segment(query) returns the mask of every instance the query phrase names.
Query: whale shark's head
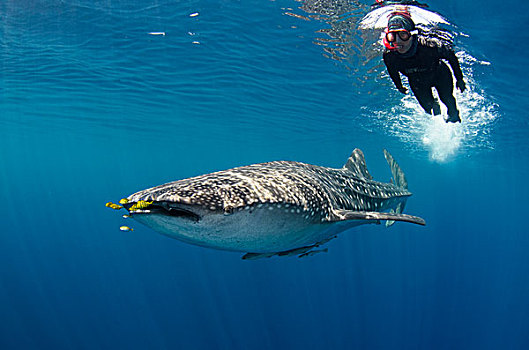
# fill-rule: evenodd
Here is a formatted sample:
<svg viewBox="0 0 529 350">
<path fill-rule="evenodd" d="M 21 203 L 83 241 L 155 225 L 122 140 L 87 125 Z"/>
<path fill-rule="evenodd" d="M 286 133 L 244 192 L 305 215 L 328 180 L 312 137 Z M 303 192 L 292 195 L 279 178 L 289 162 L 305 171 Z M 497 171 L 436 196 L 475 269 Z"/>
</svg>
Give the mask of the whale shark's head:
<svg viewBox="0 0 529 350">
<path fill-rule="evenodd" d="M 217 209 L 211 202 L 192 203 L 188 201 L 185 203 L 179 201 L 161 200 L 138 200 L 136 201 L 130 201 L 124 204 L 124 208 L 128 210 L 131 217 L 156 231 L 172 238 L 183 240 L 190 243 L 199 244 L 196 239 L 191 237 L 196 236 L 196 231 L 198 227 L 204 228 L 206 226 L 211 225 L 212 218 L 218 218 L 212 221 L 217 221 L 226 214 L 220 209 Z"/>
</svg>

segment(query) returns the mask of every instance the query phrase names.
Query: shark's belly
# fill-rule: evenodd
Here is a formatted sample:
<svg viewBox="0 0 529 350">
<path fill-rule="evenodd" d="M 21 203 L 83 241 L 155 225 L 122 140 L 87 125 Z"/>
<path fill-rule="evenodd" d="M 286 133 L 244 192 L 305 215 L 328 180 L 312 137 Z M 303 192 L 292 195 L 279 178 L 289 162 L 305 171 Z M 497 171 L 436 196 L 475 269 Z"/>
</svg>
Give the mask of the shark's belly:
<svg viewBox="0 0 529 350">
<path fill-rule="evenodd" d="M 360 224 L 360 222 L 334 223 L 322 222 L 320 218 L 310 212 L 297 208 L 279 208 L 276 206 L 245 210 L 229 215 L 218 214 L 205 216 L 197 222 L 164 215 L 135 215 L 134 218 L 158 232 L 165 235 L 191 244 L 218 249 L 236 251 L 261 253 L 280 252 L 315 244 L 353 226 Z"/>
</svg>

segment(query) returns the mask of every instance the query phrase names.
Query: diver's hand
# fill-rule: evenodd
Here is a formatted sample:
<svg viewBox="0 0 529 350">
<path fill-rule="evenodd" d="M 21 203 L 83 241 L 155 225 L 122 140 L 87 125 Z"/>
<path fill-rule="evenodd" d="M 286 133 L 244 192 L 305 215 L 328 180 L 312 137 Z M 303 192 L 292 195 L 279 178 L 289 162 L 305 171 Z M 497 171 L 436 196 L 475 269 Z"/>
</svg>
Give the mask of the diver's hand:
<svg viewBox="0 0 529 350">
<path fill-rule="evenodd" d="M 456 82 L 456 87 L 462 92 L 464 92 L 466 88 L 466 86 L 465 82 L 461 79 Z"/>
<path fill-rule="evenodd" d="M 408 92 L 407 88 L 403 87 L 399 87 L 401 88 L 397 88 L 399 92 L 401 92 L 403 94 L 407 94 L 407 90 Z"/>
</svg>

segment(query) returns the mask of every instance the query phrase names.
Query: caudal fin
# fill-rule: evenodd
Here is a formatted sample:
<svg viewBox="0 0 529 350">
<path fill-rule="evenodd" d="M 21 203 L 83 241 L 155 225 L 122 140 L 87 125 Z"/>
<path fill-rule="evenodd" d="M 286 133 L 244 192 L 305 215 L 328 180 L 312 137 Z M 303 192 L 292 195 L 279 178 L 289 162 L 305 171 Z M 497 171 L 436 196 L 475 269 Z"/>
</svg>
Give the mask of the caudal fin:
<svg viewBox="0 0 529 350">
<path fill-rule="evenodd" d="M 392 173 L 392 180 L 395 185 L 402 188 L 407 189 L 408 187 L 408 183 L 405 176 L 403 171 L 390 153 L 384 148 L 384 154 Z M 404 201 L 400 202 L 394 210 L 392 208 L 391 212 L 398 215 L 402 213 L 406 202 Z M 388 227 L 392 225 L 396 220 L 386 220 L 386 226 Z"/>
<path fill-rule="evenodd" d="M 392 173 L 393 179 L 394 184 L 399 187 L 407 189 L 408 188 L 408 184 L 403 171 L 402 170 L 391 154 L 385 149 L 384 150 L 384 154 L 387 161 L 390 167 Z"/>
</svg>

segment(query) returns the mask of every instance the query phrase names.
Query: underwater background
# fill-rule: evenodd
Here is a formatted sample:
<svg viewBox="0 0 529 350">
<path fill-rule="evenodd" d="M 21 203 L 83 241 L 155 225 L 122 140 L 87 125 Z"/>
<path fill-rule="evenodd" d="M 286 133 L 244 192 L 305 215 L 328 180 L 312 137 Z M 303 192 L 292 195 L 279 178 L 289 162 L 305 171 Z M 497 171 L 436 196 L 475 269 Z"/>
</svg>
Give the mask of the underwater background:
<svg viewBox="0 0 529 350">
<path fill-rule="evenodd" d="M 528 78 L 527 69 L 529 12 L 525 1 L 428 1 L 429 7 L 448 18 L 468 88 L 464 93 L 456 92 L 463 122 L 453 126 L 425 115 L 413 97 L 396 92 L 382 64 L 378 33 L 358 31 L 357 23 L 369 10 L 370 1 L 216 0 L 176 1 L 7 0 L 0 2 L 0 249 L 0 349 L 529 349 L 529 233 L 527 227 L 529 160 Z M 251 261 L 241 261 L 242 254 L 197 247 L 164 237 L 104 206 L 139 190 L 162 183 L 237 166 L 275 160 L 290 160 L 341 168 L 354 148 L 363 149 L 373 179 L 388 182 L 391 174 L 381 151 L 388 148 L 405 172 L 413 195 L 407 202 L 406 213 L 426 218 L 426 227 L 400 223 L 393 226 L 367 225 L 345 232 L 325 246 L 330 251 L 307 258 L 281 257 Z M 121 224 L 131 226 L 135 231 L 119 231 Z"/>
</svg>

